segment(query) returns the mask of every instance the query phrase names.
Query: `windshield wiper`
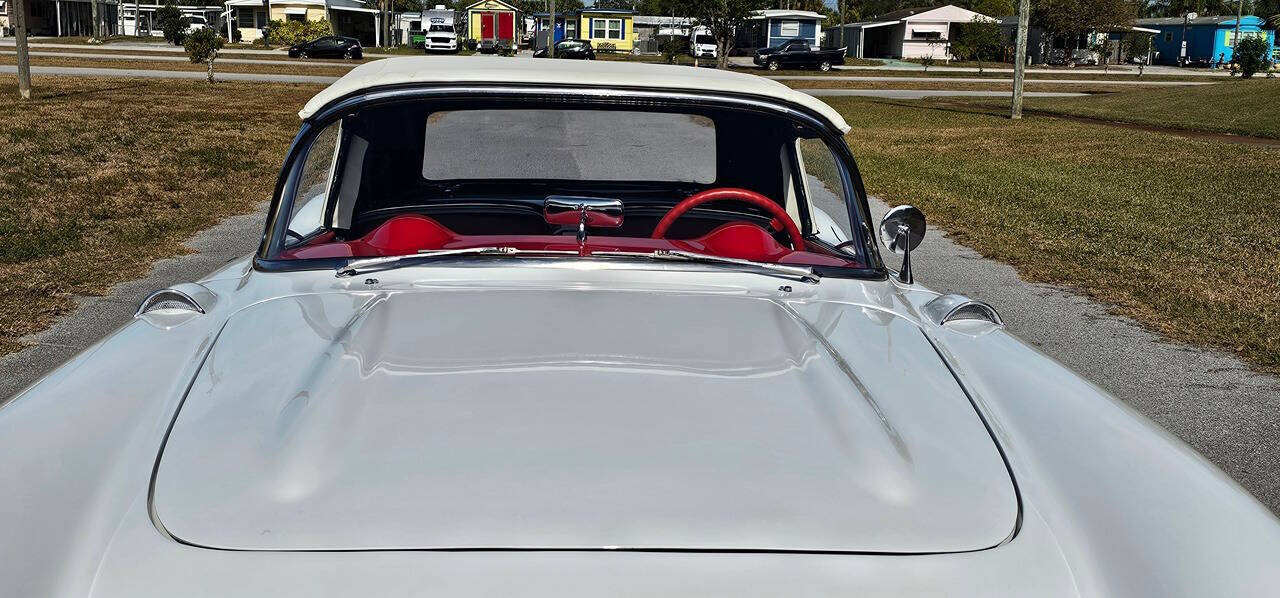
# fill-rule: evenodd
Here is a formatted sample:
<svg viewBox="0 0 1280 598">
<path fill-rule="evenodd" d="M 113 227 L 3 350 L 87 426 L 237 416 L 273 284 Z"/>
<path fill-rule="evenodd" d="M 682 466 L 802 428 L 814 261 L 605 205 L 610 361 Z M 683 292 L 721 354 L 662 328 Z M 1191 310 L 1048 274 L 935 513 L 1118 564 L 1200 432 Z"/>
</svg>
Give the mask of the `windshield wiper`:
<svg viewBox="0 0 1280 598">
<path fill-rule="evenodd" d="M 415 254 L 378 257 L 357 260 L 350 262 L 336 270 L 335 276 L 340 278 L 365 273 L 392 269 L 402 266 L 458 256 L 481 255 L 503 256 L 518 255 L 578 255 L 578 251 L 532 250 L 522 250 L 512 247 L 478 247 L 474 248 L 440 250 L 422 250 Z"/>
<path fill-rule="evenodd" d="M 724 257 L 678 250 L 657 250 L 652 252 L 592 252 L 590 256 L 639 257 L 658 260 L 731 265 L 758 271 L 765 274 L 781 276 L 789 279 L 793 279 L 812 284 L 820 283 L 820 276 L 811 267 L 793 266 L 735 258 Z"/>
</svg>

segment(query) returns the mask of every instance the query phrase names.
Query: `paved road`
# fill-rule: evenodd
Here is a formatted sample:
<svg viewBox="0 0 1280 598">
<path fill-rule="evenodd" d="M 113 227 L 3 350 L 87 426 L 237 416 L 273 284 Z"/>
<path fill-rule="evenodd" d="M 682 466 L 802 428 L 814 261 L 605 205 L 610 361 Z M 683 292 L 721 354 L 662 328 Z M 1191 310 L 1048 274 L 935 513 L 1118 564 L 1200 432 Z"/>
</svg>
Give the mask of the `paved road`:
<svg viewBox="0 0 1280 598">
<path fill-rule="evenodd" d="M 1229 72 L 1219 69 L 1182 68 L 1156 65 L 1144 68 L 1145 74 L 1202 76 L 1213 77 L 1230 77 Z M 843 70 L 870 71 L 881 71 L 885 70 L 925 72 L 924 66 L 915 63 L 894 60 L 878 66 L 836 65 L 832 69 Z M 1094 68 L 1083 68 L 1077 69 L 1033 67 L 1025 69 L 1027 73 L 1051 73 L 1055 74 L 1074 73 L 1093 76 L 1105 74 Z M 938 65 L 930 67 L 928 71 L 941 72 L 965 72 L 976 73 L 980 70 L 975 67 L 958 67 Z M 1111 65 L 1109 73 L 1114 74 L 1137 75 L 1138 71 L 1137 65 Z M 755 67 L 752 57 L 746 56 L 730 57 L 730 63 L 737 66 Z M 1013 67 L 986 67 L 982 70 L 988 73 L 1013 73 Z"/>
<path fill-rule="evenodd" d="M 115 52 L 57 52 L 32 50 L 28 54 L 37 57 L 77 58 L 91 60 L 145 61 L 191 63 L 185 54 L 171 56 L 130 54 Z M 229 64 L 245 64 L 282 66 L 307 68 L 312 67 L 353 68 L 360 65 L 360 61 L 332 62 L 295 59 L 291 60 L 240 58 L 231 58 L 219 57 L 216 62 L 218 65 Z M 0 50 L 0 55 L 16 55 L 16 50 Z"/>
</svg>

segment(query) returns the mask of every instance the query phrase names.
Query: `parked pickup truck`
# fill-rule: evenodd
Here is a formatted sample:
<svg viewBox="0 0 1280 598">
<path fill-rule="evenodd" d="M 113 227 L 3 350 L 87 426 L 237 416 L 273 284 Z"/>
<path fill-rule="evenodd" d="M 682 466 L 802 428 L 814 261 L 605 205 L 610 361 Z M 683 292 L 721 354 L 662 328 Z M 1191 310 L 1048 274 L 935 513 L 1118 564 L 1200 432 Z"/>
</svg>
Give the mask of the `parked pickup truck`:
<svg viewBox="0 0 1280 598">
<path fill-rule="evenodd" d="M 754 58 L 755 64 L 774 71 L 783 68 L 808 68 L 815 67 L 822 71 L 829 71 L 832 65 L 843 64 L 847 48 L 825 49 L 827 50 L 812 48 L 808 41 L 803 39 L 791 39 L 773 47 L 757 49 Z"/>
</svg>

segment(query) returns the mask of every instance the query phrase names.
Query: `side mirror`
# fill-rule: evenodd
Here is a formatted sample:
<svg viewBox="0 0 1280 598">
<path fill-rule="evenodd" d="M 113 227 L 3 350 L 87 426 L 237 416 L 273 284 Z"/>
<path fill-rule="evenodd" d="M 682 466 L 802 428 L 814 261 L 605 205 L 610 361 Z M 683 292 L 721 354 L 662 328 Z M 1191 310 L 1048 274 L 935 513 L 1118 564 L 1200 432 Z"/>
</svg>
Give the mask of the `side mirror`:
<svg viewBox="0 0 1280 598">
<path fill-rule="evenodd" d="M 882 242 L 891 252 L 903 254 L 902 266 L 898 276 L 900 281 L 907 284 L 913 283 L 910 259 L 910 252 L 922 242 L 926 231 L 926 222 L 924 214 L 918 209 L 909 205 L 904 205 L 893 208 L 885 214 L 880 223 L 880 234 Z"/>
</svg>

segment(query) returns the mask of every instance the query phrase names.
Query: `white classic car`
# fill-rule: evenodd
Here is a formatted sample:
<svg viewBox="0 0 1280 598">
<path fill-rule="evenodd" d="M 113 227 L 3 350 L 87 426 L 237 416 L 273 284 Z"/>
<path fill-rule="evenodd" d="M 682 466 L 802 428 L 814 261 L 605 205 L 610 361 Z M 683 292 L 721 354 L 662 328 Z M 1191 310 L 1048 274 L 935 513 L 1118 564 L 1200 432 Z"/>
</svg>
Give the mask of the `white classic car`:
<svg viewBox="0 0 1280 598">
<path fill-rule="evenodd" d="M 991 305 L 930 291 L 911 280 L 909 254 L 925 233 L 921 213 L 902 206 L 874 224 L 839 112 L 809 96 L 751 75 L 640 64 L 424 57 L 386 59 L 362 65 L 310 101 L 276 186 L 259 251 L 203 279 L 153 293 L 128 324 L 0 408 L 0 593 L 9 596 L 935 596 L 1265 596 L 1280 591 L 1280 523 L 1257 501 L 1185 445 L 1008 333 Z M 885 267 L 876 238 L 904 257 Z"/>
</svg>

